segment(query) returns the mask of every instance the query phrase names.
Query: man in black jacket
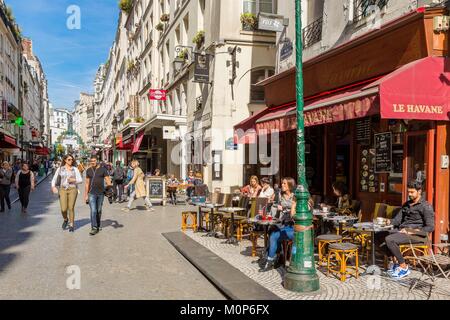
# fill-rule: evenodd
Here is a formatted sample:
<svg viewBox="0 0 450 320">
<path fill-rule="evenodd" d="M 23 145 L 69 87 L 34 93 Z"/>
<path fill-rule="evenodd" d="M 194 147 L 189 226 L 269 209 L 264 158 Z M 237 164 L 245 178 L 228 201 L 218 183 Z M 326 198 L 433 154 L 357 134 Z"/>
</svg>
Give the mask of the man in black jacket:
<svg viewBox="0 0 450 320">
<path fill-rule="evenodd" d="M 410 270 L 403 257 L 400 251 L 400 245 L 412 243 L 425 243 L 430 233 L 434 232 L 435 221 L 435 217 L 433 208 L 426 200 L 422 198 L 422 183 L 415 181 L 410 181 L 407 187 L 409 200 L 402 206 L 401 210 L 395 218 L 390 222 L 395 228 L 385 239 L 387 253 L 390 257 L 394 256 L 397 261 L 388 272 L 394 278 L 403 278 L 410 274 Z"/>
</svg>

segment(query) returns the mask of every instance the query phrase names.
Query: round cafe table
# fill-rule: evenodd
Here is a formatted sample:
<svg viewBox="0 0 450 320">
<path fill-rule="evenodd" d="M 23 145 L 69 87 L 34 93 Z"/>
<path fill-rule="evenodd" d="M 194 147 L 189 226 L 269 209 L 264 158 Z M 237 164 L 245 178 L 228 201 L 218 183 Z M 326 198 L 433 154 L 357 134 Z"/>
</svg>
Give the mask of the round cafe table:
<svg viewBox="0 0 450 320">
<path fill-rule="evenodd" d="M 372 222 L 365 222 L 363 223 L 356 223 L 352 226 L 358 231 L 366 231 L 371 233 L 371 239 L 372 243 L 371 248 L 371 264 L 362 275 L 375 274 L 376 271 L 380 269 L 376 266 L 375 247 L 375 234 L 379 232 L 388 231 L 393 229 L 393 225 L 382 226 L 375 224 Z"/>
<path fill-rule="evenodd" d="M 248 219 L 248 222 L 251 223 L 255 225 L 263 226 L 264 228 L 264 252 L 267 252 L 269 245 L 268 237 L 268 233 L 269 227 L 273 225 L 277 225 L 280 221 L 278 219 L 268 220 L 263 220 L 255 218 L 252 218 Z"/>
<path fill-rule="evenodd" d="M 193 205 L 198 206 L 198 224 L 199 226 L 197 231 L 203 231 L 207 232 L 206 236 L 210 237 L 214 237 L 218 234 L 215 231 L 214 213 L 216 209 L 223 207 L 223 205 L 221 204 L 215 204 L 207 202 L 203 203 L 193 203 Z M 209 217 L 210 225 L 210 230 L 205 230 L 201 224 L 201 223 L 203 216 L 203 210 L 201 209 L 209 209 L 210 211 L 210 219 Z"/>
<path fill-rule="evenodd" d="M 322 219 L 326 221 L 330 221 L 337 222 L 339 225 L 339 234 L 342 235 L 343 227 L 346 223 L 351 222 L 357 222 L 359 218 L 358 217 L 348 216 L 328 216 L 330 215 L 322 217 L 324 218 Z"/>
<path fill-rule="evenodd" d="M 220 212 L 229 213 L 231 214 L 231 225 L 230 236 L 228 240 L 224 242 L 227 244 L 238 245 L 238 241 L 234 235 L 234 214 L 237 212 L 242 212 L 247 210 L 245 208 L 233 207 L 228 207 L 226 208 L 222 208 L 221 207 Z"/>
</svg>

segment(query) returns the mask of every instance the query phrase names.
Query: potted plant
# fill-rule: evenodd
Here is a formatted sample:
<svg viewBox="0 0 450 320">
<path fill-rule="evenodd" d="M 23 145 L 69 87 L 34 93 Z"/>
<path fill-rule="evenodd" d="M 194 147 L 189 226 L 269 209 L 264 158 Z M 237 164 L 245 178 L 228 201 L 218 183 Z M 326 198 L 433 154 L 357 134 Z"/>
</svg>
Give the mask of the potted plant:
<svg viewBox="0 0 450 320">
<path fill-rule="evenodd" d="M 245 13 L 241 14 L 240 20 L 242 24 L 243 28 L 243 30 L 250 31 L 257 29 L 257 24 L 258 24 L 256 15 L 252 13 Z"/>
<path fill-rule="evenodd" d="M 126 126 L 132 122 L 132 120 L 130 119 L 126 119 L 123 124 L 125 126 Z"/>
<path fill-rule="evenodd" d="M 188 56 L 188 51 L 185 47 L 178 55 L 178 58 L 183 61 L 187 60 Z"/>
<path fill-rule="evenodd" d="M 162 14 L 160 18 L 160 21 L 164 22 L 168 22 L 170 18 L 169 14 Z"/>
<path fill-rule="evenodd" d="M 134 71 L 132 70 L 136 67 L 135 66 L 134 60 L 130 60 L 129 62 L 128 60 L 127 71 L 128 72 Z"/>
<path fill-rule="evenodd" d="M 120 9 L 127 14 L 129 14 L 131 11 L 133 7 L 133 0 L 120 0 L 119 5 Z"/>
<path fill-rule="evenodd" d="M 141 123 L 145 122 L 145 119 L 142 117 L 137 117 L 135 120 L 136 123 Z"/>
<path fill-rule="evenodd" d="M 203 44 L 205 40 L 205 33 L 202 29 L 202 31 L 198 31 L 196 35 L 193 39 L 193 43 L 197 45 L 198 48 L 200 48 Z"/>
<path fill-rule="evenodd" d="M 160 22 L 161 23 L 158 23 L 155 27 L 155 29 L 161 32 L 164 30 L 164 24 Z"/>
</svg>

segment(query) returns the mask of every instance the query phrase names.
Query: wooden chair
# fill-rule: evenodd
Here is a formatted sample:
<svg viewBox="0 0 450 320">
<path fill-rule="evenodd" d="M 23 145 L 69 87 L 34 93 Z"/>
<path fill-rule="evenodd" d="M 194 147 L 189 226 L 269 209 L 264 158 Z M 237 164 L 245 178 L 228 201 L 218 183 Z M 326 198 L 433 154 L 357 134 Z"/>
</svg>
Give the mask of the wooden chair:
<svg viewBox="0 0 450 320">
<path fill-rule="evenodd" d="M 182 230 L 183 232 L 187 230 L 187 229 L 191 229 L 195 231 L 197 228 L 197 212 L 195 211 L 185 211 L 187 212 L 182 212 Z M 190 223 L 188 222 L 190 219 Z"/>
<path fill-rule="evenodd" d="M 341 243 L 343 238 L 339 235 L 329 234 L 326 235 L 321 235 L 317 238 L 318 242 L 318 246 L 319 264 L 322 264 L 327 265 L 328 257 L 328 246 L 334 243 Z"/>
</svg>

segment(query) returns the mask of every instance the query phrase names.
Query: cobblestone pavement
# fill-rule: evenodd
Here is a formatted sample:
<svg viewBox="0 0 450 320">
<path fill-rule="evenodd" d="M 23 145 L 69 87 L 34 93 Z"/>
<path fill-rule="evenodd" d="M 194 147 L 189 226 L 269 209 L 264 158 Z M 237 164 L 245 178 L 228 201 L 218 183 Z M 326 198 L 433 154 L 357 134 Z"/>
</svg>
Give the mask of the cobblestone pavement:
<svg viewBox="0 0 450 320">
<path fill-rule="evenodd" d="M 46 179 L 32 194 L 28 215 L 21 215 L 19 203 L 15 204 L 10 212 L 0 214 L 0 299 L 84 299 L 88 300 L 103 299 L 224 299 L 223 295 L 168 243 L 161 233 L 179 231 L 181 222 L 179 211 L 171 206 L 157 207 L 155 212 L 136 210 L 126 213 L 120 210 L 125 204 L 110 205 L 105 200 L 102 226 L 103 230 L 95 237 L 89 236 L 90 227 L 89 210 L 79 195 L 76 210 L 76 231 L 72 234 L 61 229 L 62 219 L 59 208 L 58 198 L 50 192 L 50 179 Z M 67 266 L 79 265 L 81 273 L 81 290 L 67 290 L 66 282 L 70 274 L 66 274 Z M 139 200 L 136 204 L 140 210 L 144 203 Z"/>
<path fill-rule="evenodd" d="M 405 280 L 397 281 L 384 276 L 379 277 L 376 279 L 371 276 L 364 276 L 357 279 L 351 278 L 344 283 L 333 277 L 327 277 L 326 271 L 322 269 L 317 271 L 320 280 L 321 292 L 314 294 L 300 294 L 291 292 L 283 288 L 282 283 L 285 272 L 284 268 L 263 273 L 258 272 L 259 267 L 257 263 L 251 263 L 259 259 L 251 257 L 251 242 L 245 239 L 237 246 L 225 244 L 223 239 L 204 237 L 202 233 L 194 233 L 191 231 L 186 231 L 187 235 L 238 269 L 246 275 L 263 286 L 270 290 L 281 298 L 289 300 L 411 300 L 422 300 L 428 298 L 429 287 L 421 286 L 413 291 L 408 293 L 410 281 L 421 275 L 418 271 L 413 271 L 411 275 Z M 450 282 L 443 279 L 438 281 L 438 287 L 434 289 L 430 299 L 443 300 L 441 299 L 450 300 Z M 263 247 L 263 240 L 261 239 L 258 245 Z M 379 287 L 375 281 L 379 281 Z"/>
</svg>

